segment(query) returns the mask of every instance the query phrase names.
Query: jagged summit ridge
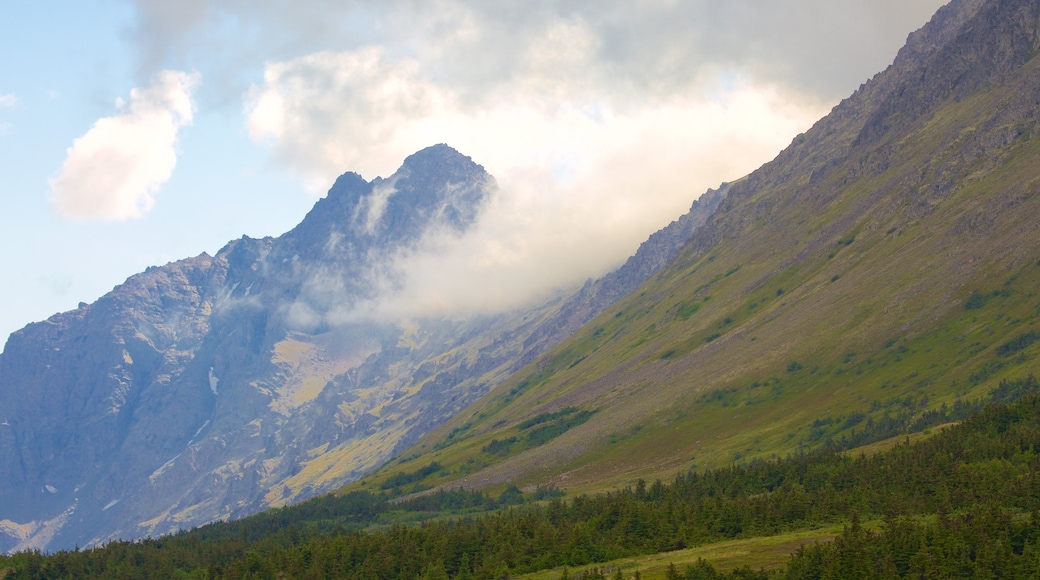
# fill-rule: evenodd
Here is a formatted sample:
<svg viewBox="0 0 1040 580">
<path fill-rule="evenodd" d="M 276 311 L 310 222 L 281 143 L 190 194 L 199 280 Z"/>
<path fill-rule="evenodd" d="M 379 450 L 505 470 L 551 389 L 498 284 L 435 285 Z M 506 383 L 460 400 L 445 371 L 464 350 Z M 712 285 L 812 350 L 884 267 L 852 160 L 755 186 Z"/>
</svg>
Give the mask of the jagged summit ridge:
<svg viewBox="0 0 1040 580">
<path fill-rule="evenodd" d="M 351 405 L 359 396 L 341 391 L 327 412 L 314 402 L 336 376 L 358 365 L 398 333 L 391 325 L 332 329 L 325 318 L 329 310 L 371 295 L 366 273 L 387 257 L 414 247 L 430 232 L 449 231 L 459 235 L 474 223 L 495 185 L 481 166 L 444 144 L 412 154 L 392 177 L 367 182 L 355 173 L 344 174 L 297 228 L 278 238 L 234 240 L 213 256 L 201 255 L 137 274 L 94 303 L 28 326 L 12 335 L 0 359 L 0 519 L 23 531 L 22 547 L 85 545 L 116 535 L 130 538 L 254 510 L 284 493 L 264 500 L 268 487 L 291 476 L 309 457 L 309 449 L 366 432 L 366 408 L 381 404 L 383 394 Z M 299 486 L 284 497 L 311 493 Z M 344 474 L 367 468 L 360 464 L 343 470 Z M 294 441 L 314 443 L 304 450 Z"/>
<path fill-rule="evenodd" d="M 166 533 L 220 519 L 235 518 L 335 489 L 378 466 L 503 381 L 515 368 L 565 337 L 568 329 L 596 315 L 626 288 L 663 265 L 663 260 L 620 269 L 606 289 L 567 300 L 566 293 L 512 312 L 449 320 L 427 319 L 398 324 L 351 314 L 384 287 L 372 275 L 392 270 L 394 258 L 421 248 L 425 237 L 461 236 L 476 223 L 497 186 L 481 166 L 444 144 L 411 154 L 392 176 L 365 181 L 358 173 L 344 173 L 297 227 L 280 237 L 234 239 L 218 252 L 151 268 L 132 277 L 96 302 L 14 332 L 0 358 L 0 550 L 65 548 Z M 658 257 L 673 253 L 715 206 L 702 204 L 647 242 Z"/>
<path fill-rule="evenodd" d="M 338 259 L 359 259 L 366 250 L 375 247 L 385 250 L 411 246 L 432 230 L 447 229 L 459 235 L 474 223 L 480 211 L 497 188 L 494 179 L 480 166 L 448 145 L 440 144 L 422 150 L 407 157 L 400 168 L 388 178 L 378 177 L 367 183 L 359 174 L 349 172 L 340 176 L 324 198 L 318 201 L 300 224 L 283 237 L 294 251 L 330 250 L 327 257 L 337 258 L 337 243 L 344 240 L 356 253 L 339 254 Z"/>
</svg>

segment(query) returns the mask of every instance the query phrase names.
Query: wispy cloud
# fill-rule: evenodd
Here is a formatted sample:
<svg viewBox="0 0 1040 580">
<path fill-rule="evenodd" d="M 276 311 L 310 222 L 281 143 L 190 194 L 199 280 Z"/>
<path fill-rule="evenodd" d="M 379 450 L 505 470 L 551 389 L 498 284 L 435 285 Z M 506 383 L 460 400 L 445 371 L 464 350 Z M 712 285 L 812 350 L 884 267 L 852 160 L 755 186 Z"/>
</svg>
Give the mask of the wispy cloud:
<svg viewBox="0 0 1040 580">
<path fill-rule="evenodd" d="M 14 94 L 6 93 L 0 93 L 0 109 L 5 109 L 12 108 L 16 107 L 18 103 L 18 97 Z"/>
<path fill-rule="evenodd" d="M 200 81 L 200 74 L 177 71 L 161 71 L 148 87 L 132 89 L 129 103 L 118 100 L 119 114 L 100 119 L 82 136 L 75 139 L 58 174 L 50 180 L 51 205 L 59 215 L 72 220 L 98 219 L 121 220 L 141 217 L 153 207 L 155 193 L 171 176 L 177 160 L 176 144 L 179 128 L 192 123 L 194 106 L 191 95 Z"/>
</svg>

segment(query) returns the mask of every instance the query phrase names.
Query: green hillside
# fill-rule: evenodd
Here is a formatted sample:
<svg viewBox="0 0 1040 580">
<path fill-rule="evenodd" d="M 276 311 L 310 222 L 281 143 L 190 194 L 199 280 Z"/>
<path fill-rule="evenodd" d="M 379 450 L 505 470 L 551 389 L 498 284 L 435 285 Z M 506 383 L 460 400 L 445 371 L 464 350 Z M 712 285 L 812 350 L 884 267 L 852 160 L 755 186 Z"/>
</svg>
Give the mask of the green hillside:
<svg viewBox="0 0 1040 580">
<path fill-rule="evenodd" d="M 0 558 L 0 578 L 134 577 L 237 578 L 779 578 L 1024 578 L 1040 576 L 1040 294 L 1040 12 L 1040 0 L 955 0 L 914 36 L 889 69 L 871 80 L 767 165 L 734 184 L 712 219 L 698 231 L 669 266 L 551 351 L 375 472 L 334 495 L 165 538 L 48 555 L 25 553 Z"/>
<path fill-rule="evenodd" d="M 945 571 L 966 572 L 943 576 L 1034 577 L 1040 570 L 1040 384 L 1031 378 L 995 388 L 967 420 L 915 443 L 904 443 L 877 454 L 852 456 L 827 449 L 774 461 L 758 461 L 742 467 L 679 474 L 669 483 L 640 481 L 617 492 L 520 505 L 540 498 L 512 488 L 494 499 L 478 492 L 442 492 L 402 502 L 389 503 L 385 495 L 360 492 L 321 498 L 229 523 L 220 523 L 152 541 L 112 543 L 104 547 L 44 556 L 34 552 L 0 558 L 0 578 L 213 578 L 505 578 L 527 573 L 543 578 L 594 577 L 607 573 L 625 578 L 719 578 L 722 571 L 735 578 L 817 578 L 936 577 Z M 1007 397 L 1020 399 L 1011 406 L 991 402 Z M 456 513 L 452 519 L 437 516 L 446 510 Z M 476 511 L 505 507 L 482 516 Z M 423 519 L 423 526 L 405 525 Z"/>
<path fill-rule="evenodd" d="M 1036 32 L 1025 33 L 1012 9 L 990 3 L 950 42 L 925 55 L 903 53 L 892 68 L 870 82 L 774 160 L 733 187 L 726 201 L 671 266 L 548 354 L 373 475 L 347 488 L 364 490 L 435 463 L 440 468 L 398 489 L 404 493 L 439 486 L 497 490 L 511 483 L 527 490 L 553 485 L 571 493 L 611 490 L 644 478 L 666 478 L 689 469 L 719 467 L 816 448 L 831 438 L 861 443 L 896 429 L 909 429 L 920 414 L 978 396 L 1005 379 L 1021 379 L 1040 369 L 1040 140 L 1035 137 L 1040 83 L 1040 59 L 1031 59 Z M 934 76 L 936 67 L 957 79 Z"/>
</svg>

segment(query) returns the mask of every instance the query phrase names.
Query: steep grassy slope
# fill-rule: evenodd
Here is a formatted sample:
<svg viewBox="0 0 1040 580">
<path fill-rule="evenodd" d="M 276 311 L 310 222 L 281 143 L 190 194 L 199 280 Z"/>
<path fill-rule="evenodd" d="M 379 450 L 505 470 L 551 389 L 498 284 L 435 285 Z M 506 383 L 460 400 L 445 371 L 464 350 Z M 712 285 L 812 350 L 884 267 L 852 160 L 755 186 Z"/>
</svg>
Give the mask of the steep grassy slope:
<svg viewBox="0 0 1040 580">
<path fill-rule="evenodd" d="M 907 425 L 924 411 L 980 395 L 1004 378 L 1020 379 L 1040 369 L 1040 141 L 1035 139 L 1040 101 L 1037 1 L 954 2 L 916 35 L 891 68 L 871 81 L 778 157 L 732 189 L 720 209 L 671 266 L 556 348 L 357 487 L 377 485 L 398 473 L 413 473 L 435 462 L 439 468 L 403 491 L 437 485 L 475 487 L 555 485 L 573 491 L 599 490 L 629 484 L 637 478 L 667 477 L 691 467 L 710 467 L 784 454 L 853 433 L 876 432 L 881 424 Z"/>
</svg>

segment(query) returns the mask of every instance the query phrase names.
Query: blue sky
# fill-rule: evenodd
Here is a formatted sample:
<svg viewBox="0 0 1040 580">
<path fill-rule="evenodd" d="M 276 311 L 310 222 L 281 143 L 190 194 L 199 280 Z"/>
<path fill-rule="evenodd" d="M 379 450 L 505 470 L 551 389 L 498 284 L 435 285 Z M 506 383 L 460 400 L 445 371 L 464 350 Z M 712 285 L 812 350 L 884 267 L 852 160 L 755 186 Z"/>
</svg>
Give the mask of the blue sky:
<svg viewBox="0 0 1040 580">
<path fill-rule="evenodd" d="M 514 305 L 555 287 L 601 273 L 629 255 L 646 236 L 683 212 L 700 192 L 755 169 L 891 60 L 909 32 L 921 26 L 942 3 L 937 0 L 799 0 L 712 2 L 705 0 L 646 0 L 642 2 L 418 0 L 289 2 L 281 0 L 18 2 L 1 0 L 0 12 L 0 231 L 6 284 L 0 287 L 0 336 L 98 297 L 144 267 L 217 250 L 232 238 L 281 234 L 295 225 L 340 172 L 355 170 L 367 179 L 391 173 L 405 156 L 427 145 L 445 141 L 487 167 L 502 186 L 496 201 L 468 240 L 410 260 L 417 283 L 401 299 L 448 309 L 462 286 L 477 293 L 461 301 L 491 309 Z M 437 286 L 448 270 L 460 286 Z"/>
<path fill-rule="evenodd" d="M 144 218 L 128 220 L 70 220 L 57 215 L 49 201 L 49 179 L 60 170 L 68 148 L 99 119 L 117 113 L 116 98 L 127 99 L 136 82 L 138 62 L 128 36 L 134 22 L 135 7 L 124 2 L 104 2 L 63 2 L 5 3 L 0 25 L 0 94 L 13 95 L 15 104 L 0 109 L 0 197 L 4 206 L 0 216 L 6 283 L 0 293 L 0 333 L 3 337 L 26 324 L 75 307 L 80 300 L 90 302 L 142 269 L 206 251 L 213 253 L 231 239 L 247 234 L 252 236 L 277 235 L 296 224 L 314 201 L 293 176 L 268 162 L 265 150 L 252 144 L 239 116 L 226 110 L 198 110 L 194 123 L 179 133 L 177 167 L 157 193 L 155 207 Z"/>
</svg>

